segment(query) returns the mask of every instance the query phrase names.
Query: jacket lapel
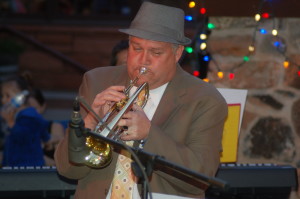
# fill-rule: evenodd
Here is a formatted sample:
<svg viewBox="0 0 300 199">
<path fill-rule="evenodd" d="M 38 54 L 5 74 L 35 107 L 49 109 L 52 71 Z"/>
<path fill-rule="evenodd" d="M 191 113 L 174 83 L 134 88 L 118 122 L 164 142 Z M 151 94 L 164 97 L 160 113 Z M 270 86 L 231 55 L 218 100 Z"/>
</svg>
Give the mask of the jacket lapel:
<svg viewBox="0 0 300 199">
<path fill-rule="evenodd" d="M 173 113 L 174 115 L 180 107 L 180 99 L 184 94 L 185 96 L 186 90 L 185 85 L 183 81 L 183 77 L 184 71 L 178 64 L 177 69 L 175 76 L 169 83 L 163 95 L 155 113 L 153 117 L 152 122 L 156 125 L 160 126 L 162 128 L 167 124 L 167 120 L 171 118 L 172 118 Z"/>
</svg>

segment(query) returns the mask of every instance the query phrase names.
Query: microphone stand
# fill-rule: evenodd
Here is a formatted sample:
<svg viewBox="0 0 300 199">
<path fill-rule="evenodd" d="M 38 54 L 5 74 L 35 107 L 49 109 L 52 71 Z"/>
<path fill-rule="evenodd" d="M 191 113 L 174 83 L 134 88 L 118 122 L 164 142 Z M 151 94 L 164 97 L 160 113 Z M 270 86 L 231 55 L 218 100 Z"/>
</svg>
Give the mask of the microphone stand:
<svg viewBox="0 0 300 199">
<path fill-rule="evenodd" d="M 89 130 L 86 131 L 87 135 L 93 136 L 106 142 L 111 145 L 115 150 L 116 148 L 126 150 L 130 152 L 134 152 L 133 156 L 136 162 L 142 162 L 144 167 L 144 171 L 148 175 L 145 177 L 150 177 L 155 169 L 156 170 L 163 172 L 183 181 L 203 190 L 205 190 L 210 186 L 225 190 L 229 188 L 228 183 L 220 179 L 213 177 L 209 177 L 205 175 L 191 170 L 171 162 L 158 155 L 152 154 L 138 148 L 133 148 L 126 145 L 126 146 L 122 143 L 103 136 L 99 134 Z M 147 183 L 145 178 L 142 173 L 141 168 L 136 165 L 133 165 L 133 169 L 136 175 L 141 178 L 143 189 L 144 194 L 143 199 L 147 198 L 149 190 L 147 187 Z"/>
</svg>

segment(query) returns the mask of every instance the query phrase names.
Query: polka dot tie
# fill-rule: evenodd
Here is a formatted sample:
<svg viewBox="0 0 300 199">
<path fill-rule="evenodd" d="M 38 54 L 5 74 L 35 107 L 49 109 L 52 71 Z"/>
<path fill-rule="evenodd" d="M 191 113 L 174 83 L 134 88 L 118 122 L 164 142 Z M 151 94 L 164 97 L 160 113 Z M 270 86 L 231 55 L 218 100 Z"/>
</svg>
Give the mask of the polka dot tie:
<svg viewBox="0 0 300 199">
<path fill-rule="evenodd" d="M 124 150 L 122 150 L 120 155 L 119 155 L 113 180 L 112 185 L 112 190 L 111 199 L 132 199 L 133 192 L 133 188 L 135 184 L 136 180 L 136 176 L 133 173 L 131 167 L 131 163 L 132 161 L 130 157 L 130 153 Z M 127 142 L 127 145 L 132 146 L 133 142 Z"/>
</svg>

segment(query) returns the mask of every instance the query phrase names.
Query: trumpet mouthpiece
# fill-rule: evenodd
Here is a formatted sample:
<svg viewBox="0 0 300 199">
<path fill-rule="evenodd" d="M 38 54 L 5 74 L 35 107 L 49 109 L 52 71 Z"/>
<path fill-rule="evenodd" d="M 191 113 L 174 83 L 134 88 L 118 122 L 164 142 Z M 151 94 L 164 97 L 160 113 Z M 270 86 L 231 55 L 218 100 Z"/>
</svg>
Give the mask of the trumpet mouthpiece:
<svg viewBox="0 0 300 199">
<path fill-rule="evenodd" d="M 125 93 L 129 94 L 130 89 L 135 85 L 140 78 L 140 76 L 146 74 L 146 72 L 149 70 L 145 67 L 141 67 L 139 70 L 139 74 L 134 78 L 136 79 L 130 80 L 130 85 L 124 90 L 124 94 Z"/>
<path fill-rule="evenodd" d="M 140 70 L 140 74 L 145 74 L 146 73 L 148 69 L 145 67 L 141 67 Z"/>
</svg>

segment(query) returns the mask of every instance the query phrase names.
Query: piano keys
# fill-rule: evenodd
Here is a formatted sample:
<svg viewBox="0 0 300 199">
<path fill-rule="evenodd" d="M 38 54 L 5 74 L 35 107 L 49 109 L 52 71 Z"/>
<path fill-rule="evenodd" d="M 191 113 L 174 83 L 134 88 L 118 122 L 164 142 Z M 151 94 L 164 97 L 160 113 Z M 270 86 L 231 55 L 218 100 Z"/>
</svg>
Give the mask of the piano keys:
<svg viewBox="0 0 300 199">
<path fill-rule="evenodd" d="M 214 188 L 211 188 L 207 191 L 208 199 L 230 199 L 288 199 L 292 190 L 296 190 L 298 186 L 298 182 L 297 171 L 294 167 L 287 165 L 265 164 L 221 164 L 216 175 L 216 177 L 227 182 L 230 188 L 226 191 L 219 190 Z"/>
<path fill-rule="evenodd" d="M 206 191 L 206 199 L 288 199 L 291 191 L 297 189 L 298 185 L 297 174 L 296 168 L 287 165 L 265 164 L 221 164 L 217 173 L 216 177 L 227 182 L 230 186 L 228 190 L 220 190 L 219 188 L 211 187 Z M 29 198 L 34 199 L 46 198 L 50 199 L 69 198 L 73 196 L 75 192 L 77 181 L 64 178 L 57 173 L 56 167 L 5 167 L 0 169 L 0 198 L 21 199 Z"/>
<path fill-rule="evenodd" d="M 70 198 L 75 192 L 77 181 L 67 179 L 61 176 L 57 172 L 56 167 L 42 166 L 44 167 L 4 167 L 0 169 L 0 198 L 19 199 L 24 198 L 22 199 L 28 198 L 32 199 L 47 198 L 49 199 Z"/>
</svg>

